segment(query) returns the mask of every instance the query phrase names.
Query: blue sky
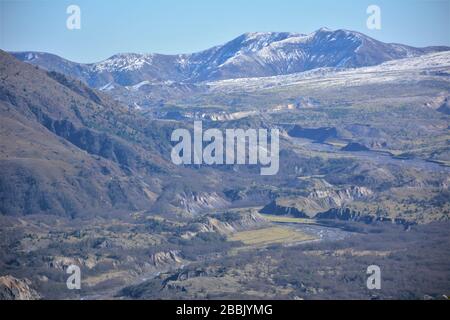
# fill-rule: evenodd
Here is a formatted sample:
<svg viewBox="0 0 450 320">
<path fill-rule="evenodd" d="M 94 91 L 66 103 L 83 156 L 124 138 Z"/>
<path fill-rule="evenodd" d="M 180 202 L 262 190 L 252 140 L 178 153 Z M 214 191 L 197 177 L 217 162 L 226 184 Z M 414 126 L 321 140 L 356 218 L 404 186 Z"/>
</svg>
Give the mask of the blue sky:
<svg viewBox="0 0 450 320">
<path fill-rule="evenodd" d="M 450 45 L 450 0 L 312 0 L 116 0 L 0 0 L 0 48 L 4 50 L 19 51 L 29 50 L 51 52 L 76 62 L 93 62 L 102 60 L 116 53 L 125 52 L 189 53 L 201 50 L 228 41 L 245 32 L 256 31 L 284 31 L 309 33 L 321 27 L 336 29 L 341 28 L 360 31 L 382 41 L 403 43 L 416 46 L 439 45 Z M 66 25 L 66 8 L 71 4 L 77 4 L 81 9 L 81 30 L 67 30 Z M 366 26 L 367 17 L 366 10 L 371 3 L 381 7 L 382 30 L 368 30 Z"/>
</svg>

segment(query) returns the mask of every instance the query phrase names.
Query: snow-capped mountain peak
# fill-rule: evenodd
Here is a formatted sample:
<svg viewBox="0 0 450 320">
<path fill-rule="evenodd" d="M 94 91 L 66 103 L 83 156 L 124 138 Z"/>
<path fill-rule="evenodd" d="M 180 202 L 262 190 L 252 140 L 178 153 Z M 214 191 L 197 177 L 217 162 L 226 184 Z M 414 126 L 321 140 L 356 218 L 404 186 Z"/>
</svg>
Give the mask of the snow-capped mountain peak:
<svg viewBox="0 0 450 320">
<path fill-rule="evenodd" d="M 32 52 L 12 53 L 19 59 L 78 78 L 97 88 L 110 84 L 129 87 L 147 81 L 171 81 L 189 83 L 215 80 L 273 76 L 291 74 L 321 68 L 353 68 L 377 65 L 387 61 L 418 56 L 428 53 L 449 50 L 448 47 L 415 48 L 399 44 L 388 44 L 376 40 L 358 32 L 346 30 L 331 30 L 326 27 L 308 34 L 285 32 L 253 32 L 245 33 L 226 43 L 197 53 L 173 55 L 126 53 L 115 55 L 101 62 L 90 64 L 80 64 L 68 61 L 53 55 L 42 53 L 36 54 Z"/>
<path fill-rule="evenodd" d="M 108 72 L 123 71 L 132 71 L 141 69 L 144 65 L 151 65 L 154 55 L 152 54 L 120 53 L 122 54 L 117 54 L 101 62 L 92 65 L 92 70 L 95 72 L 102 72 L 106 71 Z"/>
</svg>

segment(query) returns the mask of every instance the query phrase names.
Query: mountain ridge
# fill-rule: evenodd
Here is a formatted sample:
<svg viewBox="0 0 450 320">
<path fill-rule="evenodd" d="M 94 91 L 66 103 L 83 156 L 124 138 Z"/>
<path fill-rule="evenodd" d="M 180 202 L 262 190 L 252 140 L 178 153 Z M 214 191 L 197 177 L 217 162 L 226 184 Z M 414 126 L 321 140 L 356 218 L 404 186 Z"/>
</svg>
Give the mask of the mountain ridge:
<svg viewBox="0 0 450 320">
<path fill-rule="evenodd" d="M 450 50 L 450 47 L 439 46 L 419 48 L 393 43 L 384 43 L 358 32 L 341 29 L 333 31 L 325 27 L 309 34 L 285 32 L 251 32 L 245 33 L 223 44 L 194 53 L 173 55 L 153 53 L 148 54 L 130 53 L 118 53 L 100 62 L 85 64 L 73 62 L 52 54 L 35 52 L 10 52 L 20 60 L 34 64 L 48 70 L 65 74 L 83 81 L 92 87 L 99 88 L 109 85 L 130 86 L 145 81 L 172 81 L 182 83 L 197 83 L 206 81 L 281 75 L 296 73 L 323 67 L 359 67 L 376 65 L 386 61 L 417 56 L 428 53 Z"/>
</svg>

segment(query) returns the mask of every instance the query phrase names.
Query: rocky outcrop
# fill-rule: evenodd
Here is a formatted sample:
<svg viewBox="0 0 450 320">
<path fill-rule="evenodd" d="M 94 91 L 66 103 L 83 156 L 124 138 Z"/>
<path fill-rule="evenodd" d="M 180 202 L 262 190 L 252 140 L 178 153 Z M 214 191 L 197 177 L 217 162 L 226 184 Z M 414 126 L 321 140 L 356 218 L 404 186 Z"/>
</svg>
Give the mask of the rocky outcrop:
<svg viewBox="0 0 450 320">
<path fill-rule="evenodd" d="M 0 277 L 0 300 L 37 300 L 41 298 L 37 291 L 31 288 L 31 281 L 27 279 L 18 279 L 8 275 Z"/>
<path fill-rule="evenodd" d="M 179 195 L 179 200 L 180 204 L 179 207 L 184 208 L 186 212 L 193 213 L 198 213 L 203 211 L 207 209 L 215 209 L 227 207 L 230 204 L 221 196 L 215 192 L 207 193 L 209 192 L 193 192 L 191 193 L 183 193 Z"/>
<path fill-rule="evenodd" d="M 264 225 L 269 222 L 263 216 L 256 212 L 252 212 L 236 213 L 229 212 L 221 214 L 203 217 L 201 222 L 194 225 L 195 231 L 190 233 L 184 237 L 188 238 L 194 236 L 199 233 L 206 232 L 213 232 L 218 233 L 222 235 L 229 235 L 235 232 L 239 231 L 252 229 L 260 227 Z"/>
<path fill-rule="evenodd" d="M 355 186 L 339 190 L 328 189 L 324 190 L 315 190 L 309 194 L 308 199 L 314 199 L 322 208 L 329 207 L 339 207 L 346 203 L 371 196 L 373 193 L 371 190 L 365 187 Z"/>
<path fill-rule="evenodd" d="M 279 215 L 288 215 L 303 218 L 311 218 L 320 213 L 325 212 L 333 208 L 339 208 L 353 201 L 369 197 L 374 193 L 369 189 L 364 187 L 354 186 L 342 189 L 334 189 L 330 188 L 324 189 L 316 189 L 310 193 L 307 197 L 301 196 L 286 198 L 279 198 L 271 202 L 260 211 L 261 213 Z"/>
<path fill-rule="evenodd" d="M 247 212 L 249 213 L 244 213 L 239 216 L 239 219 L 235 220 L 231 222 L 230 223 L 233 228 L 238 231 L 250 229 L 257 227 L 259 227 L 269 222 L 268 221 L 268 220 L 263 217 L 263 216 L 256 212 Z"/>
<path fill-rule="evenodd" d="M 182 259 L 179 252 L 180 251 L 172 250 L 171 251 L 154 253 L 155 254 L 150 255 L 150 262 L 152 266 L 157 267 L 161 267 L 169 265 L 178 264 L 182 263 Z"/>
<path fill-rule="evenodd" d="M 202 184 L 204 182 L 197 179 L 193 179 L 191 176 L 186 179 L 192 179 L 185 182 L 184 190 L 177 186 L 168 186 L 157 199 L 151 209 L 153 212 L 161 214 L 172 213 L 189 218 L 193 218 L 203 213 L 208 213 L 223 208 L 229 207 L 230 203 L 222 193 L 214 191 L 203 191 L 199 190 L 193 191 L 188 191 L 189 188 L 193 189 L 197 189 L 197 186 Z"/>
<path fill-rule="evenodd" d="M 246 111 L 248 112 L 244 112 L 224 113 L 226 112 L 221 113 L 205 114 L 201 115 L 201 119 L 205 119 L 213 121 L 226 121 L 237 120 L 241 119 L 257 114 L 257 112 L 255 111 Z"/>
<path fill-rule="evenodd" d="M 223 222 L 211 217 L 207 217 L 205 222 L 200 223 L 198 224 L 197 233 L 206 232 L 216 232 L 225 235 L 230 234 L 236 231 L 234 227 L 227 222 Z"/>
<path fill-rule="evenodd" d="M 303 208 L 298 207 L 298 202 L 300 199 L 290 201 L 288 200 L 281 201 L 278 199 L 273 201 L 259 211 L 264 214 L 279 215 L 287 215 L 302 218 L 306 218 L 309 216 L 304 213 Z"/>
</svg>

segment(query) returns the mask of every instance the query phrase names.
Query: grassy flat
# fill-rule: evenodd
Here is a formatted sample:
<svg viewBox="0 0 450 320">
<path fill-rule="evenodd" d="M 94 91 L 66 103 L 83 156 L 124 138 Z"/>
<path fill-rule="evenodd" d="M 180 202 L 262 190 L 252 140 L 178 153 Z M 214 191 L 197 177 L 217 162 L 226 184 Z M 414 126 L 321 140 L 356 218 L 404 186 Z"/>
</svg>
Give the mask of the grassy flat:
<svg viewBox="0 0 450 320">
<path fill-rule="evenodd" d="M 242 241 L 245 245 L 252 246 L 263 246 L 275 243 L 291 243 L 310 240 L 316 239 L 311 236 L 294 230 L 290 228 L 281 227 L 275 226 L 277 227 L 271 227 L 255 230 L 246 231 L 238 232 L 234 234 L 230 237 L 230 240 L 235 241 Z"/>
</svg>

